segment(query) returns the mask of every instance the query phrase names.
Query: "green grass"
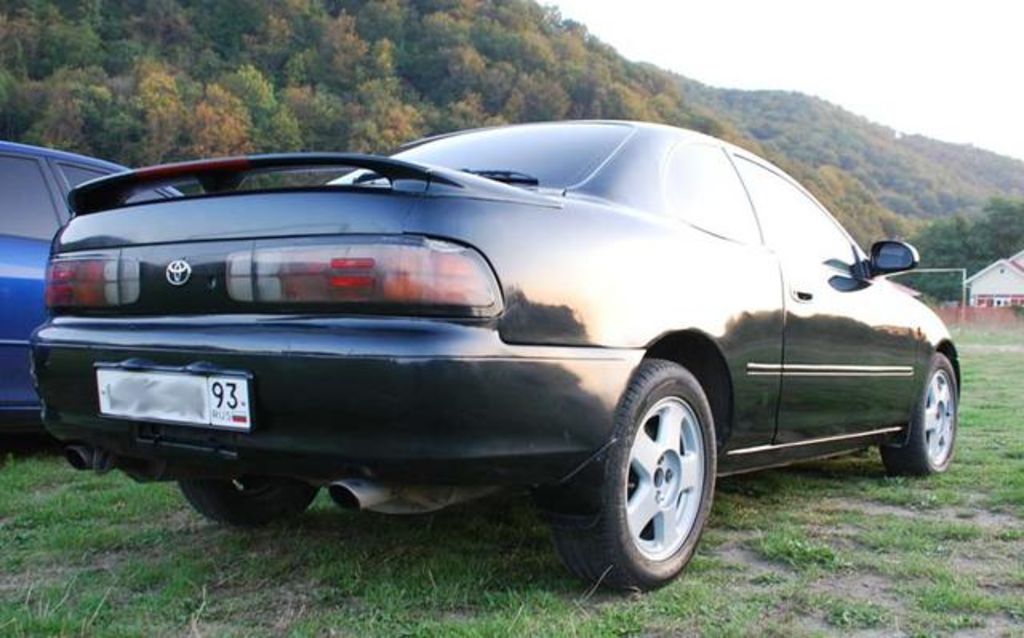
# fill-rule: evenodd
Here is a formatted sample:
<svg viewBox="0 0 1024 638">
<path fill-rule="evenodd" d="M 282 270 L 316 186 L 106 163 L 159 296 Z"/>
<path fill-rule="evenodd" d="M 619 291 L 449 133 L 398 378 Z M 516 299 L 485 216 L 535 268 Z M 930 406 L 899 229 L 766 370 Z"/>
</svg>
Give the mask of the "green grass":
<svg viewBox="0 0 1024 638">
<path fill-rule="evenodd" d="M 873 629 L 892 624 L 892 613 L 882 606 L 878 604 L 870 602 L 848 601 L 843 599 L 836 599 L 826 604 L 826 620 L 830 625 L 844 630 L 859 629 Z"/>
<path fill-rule="evenodd" d="M 887 479 L 875 451 L 720 481 L 711 523 L 699 552 L 681 579 L 664 589 L 647 595 L 617 595 L 593 590 L 565 575 L 551 547 L 547 530 L 522 493 L 505 494 L 424 517 L 397 518 L 340 511 L 322 494 L 306 516 L 262 530 L 233 531 L 206 522 L 190 511 L 172 485 L 136 484 L 116 472 L 105 476 L 71 471 L 52 447 L 38 446 L 0 455 L 0 635 L 205 635 L 475 636 L 516 635 L 597 636 L 704 634 L 715 636 L 836 634 L 854 631 L 932 636 L 957 632 L 1024 635 L 1024 353 L 1014 347 L 1024 342 L 999 334 L 963 335 L 964 406 L 956 461 L 948 474 L 926 479 Z"/>
<path fill-rule="evenodd" d="M 951 330 L 953 338 L 958 345 L 971 347 L 976 346 L 1024 346 L 1024 321 L 1020 321 L 1010 326 L 1004 327 L 955 327 Z"/>
<path fill-rule="evenodd" d="M 801 528 L 796 526 L 780 526 L 767 531 L 753 544 L 759 553 L 767 559 L 783 563 L 800 570 L 822 569 L 833 571 L 850 565 L 829 543 L 809 539 Z"/>
</svg>

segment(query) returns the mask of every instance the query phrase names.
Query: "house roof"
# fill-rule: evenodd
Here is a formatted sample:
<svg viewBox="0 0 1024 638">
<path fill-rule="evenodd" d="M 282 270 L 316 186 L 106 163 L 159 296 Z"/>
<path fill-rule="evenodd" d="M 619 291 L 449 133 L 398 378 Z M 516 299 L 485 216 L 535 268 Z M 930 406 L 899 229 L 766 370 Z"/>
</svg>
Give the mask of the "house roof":
<svg viewBox="0 0 1024 638">
<path fill-rule="evenodd" d="M 1019 268 L 1024 272 L 1024 249 L 1009 258 L 1009 261 Z"/>
<path fill-rule="evenodd" d="M 1024 251 L 1009 259 L 1000 259 L 987 266 L 970 277 L 966 279 L 965 284 L 969 285 L 976 280 L 980 278 L 996 268 L 1002 266 L 1007 268 L 1018 276 L 1024 279 L 1024 261 L 1017 262 L 1013 260 L 1019 257 L 1024 259 Z"/>
</svg>

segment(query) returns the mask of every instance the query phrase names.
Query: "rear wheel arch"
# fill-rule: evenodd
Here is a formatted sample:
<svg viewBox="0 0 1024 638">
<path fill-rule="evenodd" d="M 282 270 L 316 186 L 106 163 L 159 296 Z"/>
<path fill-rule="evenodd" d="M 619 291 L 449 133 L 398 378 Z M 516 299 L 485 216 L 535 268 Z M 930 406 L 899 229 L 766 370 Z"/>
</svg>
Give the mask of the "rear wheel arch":
<svg viewBox="0 0 1024 638">
<path fill-rule="evenodd" d="M 663 359 L 679 364 L 691 372 L 702 386 L 708 399 L 715 422 L 715 428 L 718 448 L 720 450 L 731 434 L 734 409 L 733 382 L 726 360 L 717 343 L 705 333 L 695 330 L 685 330 L 661 336 L 647 347 L 645 359 Z"/>
<path fill-rule="evenodd" d="M 695 330 L 686 330 L 662 335 L 647 346 L 643 361 L 658 360 L 669 361 L 685 368 L 696 378 L 708 400 L 716 435 L 716 449 L 721 450 L 731 431 L 733 411 L 733 384 L 724 356 L 715 341 L 705 333 Z M 600 492 L 591 487 L 600 484 L 603 479 L 609 446 L 615 442 L 614 437 L 590 459 L 557 485 L 536 486 L 533 490 L 534 500 L 551 523 L 564 527 L 586 527 L 592 524 L 595 516 L 601 509 Z"/>
<path fill-rule="evenodd" d="M 555 516 L 549 515 L 556 549 L 569 570 L 592 584 L 627 590 L 649 590 L 667 584 L 684 568 L 694 554 L 712 505 L 716 473 L 714 419 L 707 394 L 697 377 L 679 363 L 649 357 L 640 362 L 616 410 L 615 430 L 598 473 L 568 491 L 569 501 L 578 505 L 581 497 L 589 503 L 589 511 L 557 509 Z"/>
</svg>

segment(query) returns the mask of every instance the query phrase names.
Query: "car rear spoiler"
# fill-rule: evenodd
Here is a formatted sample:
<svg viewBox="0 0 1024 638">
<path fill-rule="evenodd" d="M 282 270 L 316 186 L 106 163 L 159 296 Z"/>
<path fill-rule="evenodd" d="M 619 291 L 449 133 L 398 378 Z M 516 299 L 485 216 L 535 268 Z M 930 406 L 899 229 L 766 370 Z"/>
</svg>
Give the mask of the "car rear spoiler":
<svg viewBox="0 0 1024 638">
<path fill-rule="evenodd" d="M 429 185 L 432 181 L 460 188 L 462 184 L 428 167 L 386 157 L 360 154 L 328 153 L 295 153 L 223 158 L 162 165 L 118 173 L 86 182 L 71 191 L 68 197 L 70 207 L 75 215 L 82 215 L 120 207 L 138 192 L 170 186 L 192 178 L 202 187 L 204 193 L 220 193 L 236 190 L 249 173 L 279 169 L 294 169 L 324 167 L 345 167 L 368 170 L 390 180 L 418 180 Z"/>
</svg>

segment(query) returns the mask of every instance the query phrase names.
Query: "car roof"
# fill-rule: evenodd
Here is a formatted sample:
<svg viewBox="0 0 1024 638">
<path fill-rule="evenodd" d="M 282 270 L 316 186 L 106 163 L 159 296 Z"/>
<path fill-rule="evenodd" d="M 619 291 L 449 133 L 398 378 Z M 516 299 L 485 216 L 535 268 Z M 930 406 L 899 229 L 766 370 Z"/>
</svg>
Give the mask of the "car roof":
<svg viewBox="0 0 1024 638">
<path fill-rule="evenodd" d="M 0 140 L 0 153 L 6 153 L 17 154 L 63 161 L 116 171 L 123 171 L 128 169 L 124 166 L 111 162 L 92 157 L 64 151 Z"/>
<path fill-rule="evenodd" d="M 642 121 L 605 119 L 582 119 L 580 120 L 565 120 L 532 122 L 498 125 L 453 131 L 417 139 L 401 145 L 397 150 L 405 151 L 427 143 L 447 138 L 496 130 L 542 128 L 569 127 L 583 125 L 596 125 L 619 126 L 669 135 L 681 140 L 685 139 L 708 142 L 725 146 L 732 147 L 728 142 L 690 129 L 686 129 L 669 125 Z"/>
</svg>

